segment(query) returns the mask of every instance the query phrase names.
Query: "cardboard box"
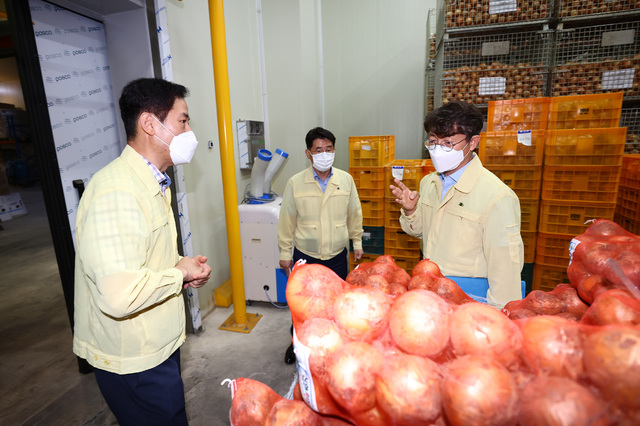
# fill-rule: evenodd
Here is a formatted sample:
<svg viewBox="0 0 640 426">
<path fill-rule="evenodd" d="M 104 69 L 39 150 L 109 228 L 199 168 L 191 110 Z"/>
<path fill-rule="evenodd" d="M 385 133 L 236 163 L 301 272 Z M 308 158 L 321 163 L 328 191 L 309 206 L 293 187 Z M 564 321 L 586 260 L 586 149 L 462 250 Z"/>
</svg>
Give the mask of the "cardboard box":
<svg viewBox="0 0 640 426">
<path fill-rule="evenodd" d="M 21 198 L 19 193 L 15 193 L 7 195 L 0 196 L 0 222 L 4 222 L 16 217 L 27 214 L 27 211 Z"/>
</svg>

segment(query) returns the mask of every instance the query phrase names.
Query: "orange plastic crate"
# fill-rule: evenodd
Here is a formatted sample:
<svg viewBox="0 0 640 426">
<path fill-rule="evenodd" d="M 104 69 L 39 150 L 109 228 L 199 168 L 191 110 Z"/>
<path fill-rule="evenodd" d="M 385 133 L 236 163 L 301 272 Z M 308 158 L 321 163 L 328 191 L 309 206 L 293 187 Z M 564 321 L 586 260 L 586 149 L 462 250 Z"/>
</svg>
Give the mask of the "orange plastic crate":
<svg viewBox="0 0 640 426">
<path fill-rule="evenodd" d="M 520 200 L 521 218 L 521 232 L 532 232 L 537 230 L 539 209 L 540 201 L 537 199 L 530 200 L 522 199 Z"/>
<path fill-rule="evenodd" d="M 536 253 L 535 262 L 547 265 L 556 266 L 567 268 L 569 264 L 570 257 L 569 252 L 569 247 L 571 240 L 576 236 L 572 234 L 558 234 L 538 233 L 536 248 Z"/>
<path fill-rule="evenodd" d="M 487 122 L 487 131 L 493 131 L 520 130 L 546 130 L 548 118 L 550 98 L 546 97 L 540 98 L 518 99 L 511 100 L 490 101 L 488 105 Z"/>
<path fill-rule="evenodd" d="M 527 199 L 539 199 L 540 195 L 542 178 L 542 166 L 503 166 L 494 165 L 485 167 L 492 172 L 514 191 L 520 200 Z"/>
<path fill-rule="evenodd" d="M 547 233 L 566 234 L 578 235 L 584 232 L 588 226 L 585 222 L 595 219 L 605 219 L 612 220 L 615 212 L 615 203 L 603 203 L 579 201 L 563 202 L 546 200 L 542 200 L 540 204 L 540 211 L 539 232 Z"/>
<path fill-rule="evenodd" d="M 366 199 L 371 199 L 375 198 L 382 199 L 384 196 L 384 167 L 350 167 L 349 172 L 353 177 L 359 196 Z"/>
<path fill-rule="evenodd" d="M 542 130 L 520 131 L 482 132 L 479 147 L 479 158 L 485 167 L 495 165 L 542 165 L 543 153 L 546 135 L 546 131 Z"/>
<path fill-rule="evenodd" d="M 405 186 L 412 190 L 419 191 L 419 185 L 423 175 L 425 160 L 395 160 L 385 166 L 385 197 L 394 197 L 391 192 L 390 185 L 395 185 L 394 178 L 397 178 L 402 181 Z"/>
<path fill-rule="evenodd" d="M 544 165 L 602 165 L 617 166 L 621 165 L 626 139 L 626 128 L 622 127 L 614 128 L 585 129 L 573 130 L 549 130 L 547 136 L 544 152 Z"/>
<path fill-rule="evenodd" d="M 640 188 L 640 154 L 625 154 L 623 157 L 623 164 L 621 172 L 620 181 L 620 186 L 625 186 L 631 188 Z"/>
<path fill-rule="evenodd" d="M 618 191 L 618 195 L 616 207 L 616 213 L 618 213 L 622 216 L 633 220 L 640 221 L 640 189 L 636 188 L 629 188 L 621 185 Z"/>
<path fill-rule="evenodd" d="M 614 221 L 624 228 L 626 230 L 634 234 L 640 235 L 640 221 L 630 218 L 624 217 L 616 213 L 614 217 Z"/>
<path fill-rule="evenodd" d="M 353 136 L 349 137 L 349 167 L 383 167 L 395 158 L 395 137 L 392 135 L 384 136 Z"/>
<path fill-rule="evenodd" d="M 401 213 L 400 214 L 401 206 L 395 200 L 395 198 L 385 198 L 385 220 L 384 224 L 385 228 L 389 229 L 393 229 L 400 230 L 401 226 L 399 220 Z"/>
<path fill-rule="evenodd" d="M 414 268 L 421 259 L 421 255 L 417 255 L 411 256 L 409 255 L 404 257 L 394 256 L 393 257 L 395 261 L 397 266 L 405 270 L 411 275 Z"/>
<path fill-rule="evenodd" d="M 384 241 L 385 247 L 384 253 L 396 257 L 402 257 L 419 258 L 421 251 L 421 240 L 410 236 L 401 230 L 389 229 L 385 228 L 385 237 Z"/>
<path fill-rule="evenodd" d="M 535 260 L 537 232 L 521 232 L 521 236 L 523 241 L 524 249 L 524 263 L 533 263 Z"/>
<path fill-rule="evenodd" d="M 423 176 L 425 176 L 435 171 L 435 167 L 433 166 L 432 161 L 431 159 L 425 159 L 423 163 Z"/>
<path fill-rule="evenodd" d="M 532 286 L 532 290 L 552 291 L 559 283 L 569 283 L 567 276 L 567 268 L 565 267 L 553 266 L 535 263 L 533 270 Z"/>
<path fill-rule="evenodd" d="M 617 92 L 615 93 L 608 93 L 587 95 L 564 96 L 551 98 L 548 129 L 575 129 L 598 128 L 609 128 L 619 126 L 622 106 L 623 92 Z"/>
<path fill-rule="evenodd" d="M 363 219 L 363 226 L 374 227 L 383 227 L 384 225 L 385 210 L 384 199 L 380 198 L 370 198 L 360 197 Z"/>
<path fill-rule="evenodd" d="M 544 165 L 542 189 L 542 200 L 573 201 L 616 202 L 621 166 L 554 166 Z"/>
<path fill-rule="evenodd" d="M 350 270 L 355 270 L 356 266 L 362 263 L 369 263 L 374 261 L 380 255 L 374 254 L 369 254 L 365 253 L 357 262 L 354 259 L 354 254 L 352 251 L 349 255 Z"/>
</svg>

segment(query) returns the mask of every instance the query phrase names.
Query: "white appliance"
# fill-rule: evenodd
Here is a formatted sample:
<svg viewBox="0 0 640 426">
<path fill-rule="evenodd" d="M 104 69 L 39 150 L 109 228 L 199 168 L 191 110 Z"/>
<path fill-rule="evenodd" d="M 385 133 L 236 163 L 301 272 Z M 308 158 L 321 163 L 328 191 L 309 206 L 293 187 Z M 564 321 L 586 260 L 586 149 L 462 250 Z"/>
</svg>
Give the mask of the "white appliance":
<svg viewBox="0 0 640 426">
<path fill-rule="evenodd" d="M 287 278 L 284 270 L 279 268 L 279 253 L 277 232 L 279 216 L 282 198 L 278 196 L 274 201 L 258 204 L 239 204 L 239 214 L 245 290 L 245 300 L 250 301 L 264 301 L 282 303 L 286 303 L 285 295 Z"/>
</svg>

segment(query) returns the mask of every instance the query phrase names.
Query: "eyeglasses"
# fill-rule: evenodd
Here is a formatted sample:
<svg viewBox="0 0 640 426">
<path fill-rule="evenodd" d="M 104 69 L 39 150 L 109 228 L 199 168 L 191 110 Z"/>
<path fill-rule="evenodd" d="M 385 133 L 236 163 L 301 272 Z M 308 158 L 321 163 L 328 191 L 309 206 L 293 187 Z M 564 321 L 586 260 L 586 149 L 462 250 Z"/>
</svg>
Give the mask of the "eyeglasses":
<svg viewBox="0 0 640 426">
<path fill-rule="evenodd" d="M 466 137 L 461 140 L 456 142 L 452 142 L 449 140 L 442 140 L 438 141 L 438 139 L 429 137 L 424 141 L 425 148 L 430 150 L 434 150 L 437 145 L 440 145 L 445 152 L 451 152 L 456 145 L 463 142 L 467 140 Z"/>
<path fill-rule="evenodd" d="M 326 146 L 324 150 L 320 147 L 313 151 L 309 150 L 309 151 L 312 155 L 315 154 L 319 154 L 324 152 L 329 153 L 333 153 L 335 150 L 336 149 L 332 146 Z"/>
</svg>

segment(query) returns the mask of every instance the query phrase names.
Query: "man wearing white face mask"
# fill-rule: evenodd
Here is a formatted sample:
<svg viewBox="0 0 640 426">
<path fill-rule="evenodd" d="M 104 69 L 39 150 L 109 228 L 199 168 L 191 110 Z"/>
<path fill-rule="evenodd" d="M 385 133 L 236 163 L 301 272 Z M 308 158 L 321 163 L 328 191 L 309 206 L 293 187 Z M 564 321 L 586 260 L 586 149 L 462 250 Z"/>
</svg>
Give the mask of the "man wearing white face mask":
<svg viewBox="0 0 640 426">
<path fill-rule="evenodd" d="M 524 262 L 524 250 L 520 232 L 521 215 L 519 201 L 515 193 L 492 173 L 483 167 L 479 159 L 473 152 L 478 145 L 484 120 L 478 109 L 468 103 L 454 101 L 426 115 L 424 127 L 428 135 L 425 144 L 436 170 L 422 179 L 419 192 L 407 188 L 401 181 L 395 180 L 397 186 L 391 185 L 391 189 L 398 203 L 402 206 L 400 220 L 401 228 L 408 234 L 422 239 L 423 255 L 437 264 L 445 276 L 486 279 L 488 285 L 487 302 L 499 308 L 510 301 L 521 299 L 521 272 Z"/>
<path fill-rule="evenodd" d="M 335 136 L 328 130 L 318 127 L 309 131 L 306 136 L 306 156 L 311 162 L 311 166 L 290 178 L 284 191 L 278 226 L 278 237 L 280 253 L 280 265 L 288 274 L 294 261 L 304 259 L 309 263 L 323 264 L 331 269 L 345 281 L 348 271 L 347 249 L 350 239 L 353 243 L 355 259 L 360 259 L 364 253 L 362 249 L 362 209 L 354 181 L 349 173 L 333 167 L 335 155 Z M 285 356 L 285 362 L 292 363 L 296 360 L 291 345 Z"/>
<path fill-rule="evenodd" d="M 185 309 L 182 293 L 183 286 L 201 287 L 208 281 L 211 271 L 204 256 L 182 257 L 178 254 L 176 226 L 171 206 L 170 179 L 165 172 L 170 166 L 189 163 L 198 143 L 190 128 L 185 87 L 159 79 L 144 78 L 130 82 L 123 90 L 119 103 L 127 137 L 127 145 L 120 156 L 93 176 L 82 196 L 78 210 L 76 228 L 75 302 L 73 351 L 93 366 L 97 382 L 106 401 L 121 425 L 158 424 L 187 425 L 183 384 L 180 373 L 180 347 L 185 340 Z"/>
</svg>

